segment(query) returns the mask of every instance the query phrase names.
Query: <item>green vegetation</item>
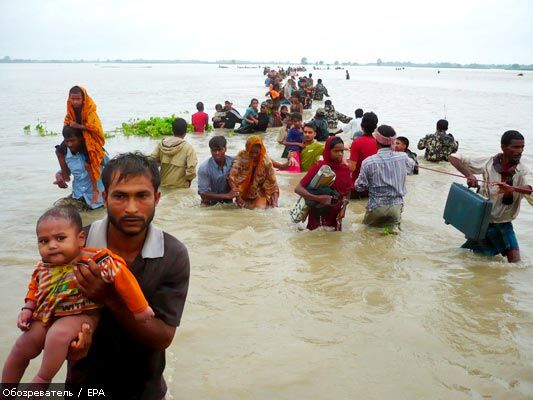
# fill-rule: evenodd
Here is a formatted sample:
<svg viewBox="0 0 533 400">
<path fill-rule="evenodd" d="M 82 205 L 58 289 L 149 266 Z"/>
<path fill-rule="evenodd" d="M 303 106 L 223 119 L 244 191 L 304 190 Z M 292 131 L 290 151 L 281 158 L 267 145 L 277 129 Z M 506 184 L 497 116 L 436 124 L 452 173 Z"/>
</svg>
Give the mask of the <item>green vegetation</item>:
<svg viewBox="0 0 533 400">
<path fill-rule="evenodd" d="M 38 135 L 42 137 L 51 136 L 55 136 L 59 135 L 59 133 L 54 131 L 51 131 L 46 128 L 46 122 L 39 121 L 35 126 L 33 129 Z M 32 128 L 30 124 L 23 126 L 24 133 L 30 136 L 32 132 Z"/>
<path fill-rule="evenodd" d="M 175 114 L 167 117 L 152 117 L 146 120 L 136 119 L 131 120 L 126 123 L 122 123 L 122 130 L 125 136 L 130 136 L 134 135 L 139 136 L 144 136 L 155 137 L 168 136 L 172 135 L 172 123 L 176 117 Z M 194 132 L 194 127 L 188 123 L 187 132 Z M 205 131 L 209 132 L 213 130 L 212 126 L 209 125 Z"/>
</svg>

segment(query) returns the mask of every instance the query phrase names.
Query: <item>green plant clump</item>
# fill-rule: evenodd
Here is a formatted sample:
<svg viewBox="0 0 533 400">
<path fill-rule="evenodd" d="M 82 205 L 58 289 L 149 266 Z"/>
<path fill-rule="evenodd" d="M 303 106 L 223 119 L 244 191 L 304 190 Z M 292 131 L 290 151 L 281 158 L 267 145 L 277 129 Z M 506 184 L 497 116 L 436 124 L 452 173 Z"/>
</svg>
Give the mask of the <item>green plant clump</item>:
<svg viewBox="0 0 533 400">
<path fill-rule="evenodd" d="M 51 136 L 56 136 L 60 134 L 57 132 L 48 130 L 45 125 L 45 122 L 40 121 L 35 125 L 34 129 L 37 133 L 38 135 L 42 137 Z M 27 125 L 23 127 L 23 129 L 25 134 L 30 135 L 31 133 L 31 125 Z"/>
<path fill-rule="evenodd" d="M 126 123 L 122 123 L 122 130 L 125 136 L 130 136 L 134 135 L 137 136 L 146 136 L 151 137 L 172 136 L 172 123 L 176 117 L 175 114 L 167 117 L 152 117 L 146 120 L 136 119 L 131 120 Z M 194 128 L 192 124 L 188 124 L 187 128 L 187 132 L 194 132 Z M 213 130 L 212 126 L 209 125 L 205 131 L 209 132 Z"/>
</svg>

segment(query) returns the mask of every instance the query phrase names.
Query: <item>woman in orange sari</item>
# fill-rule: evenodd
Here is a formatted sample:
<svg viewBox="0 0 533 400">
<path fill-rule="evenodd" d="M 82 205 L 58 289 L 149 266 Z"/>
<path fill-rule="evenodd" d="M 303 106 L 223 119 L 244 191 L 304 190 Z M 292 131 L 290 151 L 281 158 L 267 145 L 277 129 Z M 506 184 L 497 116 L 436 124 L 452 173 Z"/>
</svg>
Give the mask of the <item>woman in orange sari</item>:
<svg viewBox="0 0 533 400">
<path fill-rule="evenodd" d="M 96 111 L 96 104 L 83 87 L 78 85 L 71 88 L 67 102 L 67 113 L 64 120 L 64 126 L 69 126 L 83 131 L 84 152 L 87 157 L 86 169 L 91 181 L 93 185 L 93 198 L 95 202 L 98 197 L 97 183 L 101 173 L 101 166 L 105 156 L 104 146 L 105 142 L 104 133 L 100 119 Z M 56 147 L 56 153 L 60 165 L 63 182 L 58 182 L 59 187 L 66 187 L 66 182 L 71 174 L 65 161 L 66 147 L 63 143 Z"/>
<path fill-rule="evenodd" d="M 266 153 L 266 149 L 260 136 L 252 135 L 247 140 L 245 150 L 240 151 L 235 158 L 228 178 L 231 189 L 239 193 L 237 200 L 237 206 L 250 209 L 259 208 L 277 207 L 279 195 L 279 188 L 277 184 L 274 168 L 272 162 Z"/>
</svg>

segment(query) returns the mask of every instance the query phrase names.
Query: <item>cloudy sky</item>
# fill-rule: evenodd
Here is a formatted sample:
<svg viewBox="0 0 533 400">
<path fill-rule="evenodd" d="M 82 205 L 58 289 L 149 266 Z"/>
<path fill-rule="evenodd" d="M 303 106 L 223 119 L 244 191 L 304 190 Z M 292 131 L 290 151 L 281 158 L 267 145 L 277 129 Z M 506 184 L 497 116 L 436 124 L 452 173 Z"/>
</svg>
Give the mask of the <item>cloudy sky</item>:
<svg viewBox="0 0 533 400">
<path fill-rule="evenodd" d="M 403 0 L 399 1 L 365 0 L 280 1 L 226 0 L 213 1 L 131 0 L 0 0 L 0 57 L 43 59 L 200 59 L 204 60 L 235 59 L 256 61 L 285 60 L 296 62 L 305 56 L 311 61 L 336 61 L 375 62 L 378 57 L 388 61 L 483 63 L 512 63 L 533 64 L 533 0 Z"/>
</svg>

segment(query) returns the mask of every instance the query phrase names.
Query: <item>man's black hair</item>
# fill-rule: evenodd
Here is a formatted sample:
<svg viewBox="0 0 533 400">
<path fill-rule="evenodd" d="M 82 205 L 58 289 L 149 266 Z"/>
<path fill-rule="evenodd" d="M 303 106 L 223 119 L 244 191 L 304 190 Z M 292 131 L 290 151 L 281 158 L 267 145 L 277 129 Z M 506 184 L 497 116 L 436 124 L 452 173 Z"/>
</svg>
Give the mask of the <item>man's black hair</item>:
<svg viewBox="0 0 533 400">
<path fill-rule="evenodd" d="M 363 116 L 363 110 L 360 108 L 359 108 L 355 110 L 355 117 L 358 118 L 362 118 Z"/>
<path fill-rule="evenodd" d="M 83 90 L 78 86 L 73 86 L 69 91 L 69 95 L 74 94 L 82 94 L 80 95 L 84 96 Z"/>
<path fill-rule="evenodd" d="M 322 83 L 322 79 L 320 77 L 317 81 L 317 83 Z"/>
<path fill-rule="evenodd" d="M 70 125 L 66 125 L 63 127 L 62 134 L 65 139 L 67 138 L 74 137 L 83 138 L 83 131 L 80 129 L 75 128 L 68 126 Z"/>
<path fill-rule="evenodd" d="M 224 136 L 218 135 L 213 137 L 212 137 L 209 142 L 209 145 L 210 149 L 225 148 L 227 147 L 227 142 Z"/>
<path fill-rule="evenodd" d="M 382 136 L 390 138 L 390 137 L 394 137 L 396 134 L 395 130 L 390 126 L 388 125 L 380 125 L 377 129 L 378 131 Z"/>
<path fill-rule="evenodd" d="M 305 128 L 309 128 L 314 129 L 312 130 L 316 132 L 316 126 L 315 124 L 311 122 L 308 122 L 303 125 L 303 129 Z"/>
<path fill-rule="evenodd" d="M 332 105 L 331 99 L 330 101 L 329 99 L 325 101 L 324 104 L 326 106 L 328 106 Z"/>
<path fill-rule="evenodd" d="M 302 114 L 298 112 L 292 112 L 290 115 L 291 119 L 295 119 L 300 121 L 304 120 L 302 118 Z"/>
<path fill-rule="evenodd" d="M 174 137 L 175 136 L 183 137 L 186 133 L 187 129 L 187 122 L 182 118 L 177 118 L 173 121 L 172 125 L 172 129 Z"/>
<path fill-rule="evenodd" d="M 67 220 L 71 224 L 75 227 L 77 232 L 81 231 L 83 226 L 82 223 L 82 219 L 78 211 L 74 207 L 70 206 L 54 206 L 43 213 L 39 218 L 36 224 L 36 230 L 43 221 L 50 218 L 59 218 Z"/>
<path fill-rule="evenodd" d="M 396 139 L 403 143 L 406 147 L 407 148 L 408 148 L 410 143 L 408 138 L 401 136 L 397 137 Z"/>
<path fill-rule="evenodd" d="M 377 126 L 378 122 L 378 118 L 376 114 L 372 112 L 368 112 L 363 114 L 361 122 L 361 127 L 365 135 L 370 135 L 373 133 Z"/>
<path fill-rule="evenodd" d="M 196 105 L 197 110 L 200 111 L 204 111 L 204 106 L 203 102 L 198 102 Z"/>
<path fill-rule="evenodd" d="M 436 127 L 437 131 L 441 132 L 442 131 L 447 131 L 448 129 L 448 121 L 444 119 L 440 119 L 442 120 L 437 121 Z"/>
<path fill-rule="evenodd" d="M 136 151 L 136 152 L 125 153 L 119 154 L 109 161 L 103 170 L 101 178 L 106 192 L 108 191 L 115 172 L 118 173 L 118 177 L 115 181 L 118 183 L 130 177 L 139 176 L 146 176 L 150 178 L 155 192 L 158 190 L 160 183 L 160 175 L 157 163 L 140 152 Z"/>
<path fill-rule="evenodd" d="M 524 136 L 519 132 L 515 130 L 511 130 L 504 132 L 504 133 L 501 138 L 501 145 L 505 146 L 510 145 L 512 140 L 524 140 Z"/>
</svg>

